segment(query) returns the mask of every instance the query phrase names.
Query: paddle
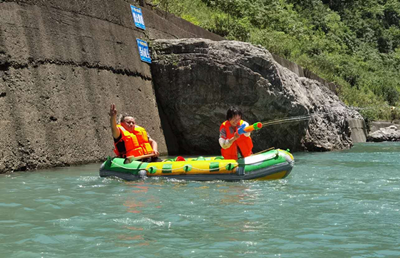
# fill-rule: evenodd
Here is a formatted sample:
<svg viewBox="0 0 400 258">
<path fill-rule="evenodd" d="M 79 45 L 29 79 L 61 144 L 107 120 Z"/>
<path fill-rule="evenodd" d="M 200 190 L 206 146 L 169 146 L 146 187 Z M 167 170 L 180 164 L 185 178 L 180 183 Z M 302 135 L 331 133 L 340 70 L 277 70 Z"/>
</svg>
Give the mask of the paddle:
<svg viewBox="0 0 400 258">
<path fill-rule="evenodd" d="M 128 164 L 132 162 L 133 161 L 135 161 L 147 158 L 153 157 L 156 155 L 153 153 L 149 154 L 148 154 L 135 157 L 136 156 L 130 156 L 125 159 L 124 164 Z"/>
<path fill-rule="evenodd" d="M 270 151 L 271 150 L 276 149 L 273 147 L 266 149 L 256 153 L 254 153 L 251 155 L 255 155 Z"/>
</svg>

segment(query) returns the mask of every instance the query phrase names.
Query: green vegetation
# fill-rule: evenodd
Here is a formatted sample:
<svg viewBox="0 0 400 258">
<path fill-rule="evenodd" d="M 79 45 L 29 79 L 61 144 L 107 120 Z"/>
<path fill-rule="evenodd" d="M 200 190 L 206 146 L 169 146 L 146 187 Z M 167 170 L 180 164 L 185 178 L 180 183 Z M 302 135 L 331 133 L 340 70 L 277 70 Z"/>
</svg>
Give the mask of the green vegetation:
<svg viewBox="0 0 400 258">
<path fill-rule="evenodd" d="M 362 108 L 361 113 L 370 120 L 381 119 L 388 119 L 390 115 L 390 106 L 399 106 L 400 95 L 400 2 L 396 0 L 216 0 L 154 0 L 153 4 L 158 4 L 163 9 L 228 39 L 244 41 L 262 45 L 270 51 L 294 62 L 312 71 L 321 77 L 340 85 L 339 96 L 347 105 Z"/>
</svg>

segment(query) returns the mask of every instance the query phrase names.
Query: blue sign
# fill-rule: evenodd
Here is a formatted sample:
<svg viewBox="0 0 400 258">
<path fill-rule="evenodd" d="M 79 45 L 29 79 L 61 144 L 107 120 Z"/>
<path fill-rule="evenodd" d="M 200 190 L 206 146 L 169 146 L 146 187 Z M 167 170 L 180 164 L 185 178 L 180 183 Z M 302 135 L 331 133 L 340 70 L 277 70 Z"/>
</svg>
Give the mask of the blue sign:
<svg viewBox="0 0 400 258">
<path fill-rule="evenodd" d="M 151 58 L 149 52 L 148 43 L 140 39 L 137 39 L 138 48 L 141 60 L 148 63 L 151 63 Z"/>
<path fill-rule="evenodd" d="M 141 8 L 136 7 L 130 4 L 135 26 L 141 29 L 145 30 L 145 26 L 143 17 Z"/>
</svg>

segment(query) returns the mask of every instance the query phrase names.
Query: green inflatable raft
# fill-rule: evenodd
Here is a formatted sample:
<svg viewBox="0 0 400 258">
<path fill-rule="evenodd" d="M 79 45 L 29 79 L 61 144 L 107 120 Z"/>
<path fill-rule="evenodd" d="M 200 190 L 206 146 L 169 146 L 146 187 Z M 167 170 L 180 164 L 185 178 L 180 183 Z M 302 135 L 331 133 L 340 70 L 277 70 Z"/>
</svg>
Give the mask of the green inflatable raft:
<svg viewBox="0 0 400 258">
<path fill-rule="evenodd" d="M 266 180 L 281 179 L 287 177 L 290 173 L 294 165 L 294 159 L 292 155 L 289 151 L 278 149 L 272 149 L 237 160 L 229 159 L 223 159 L 223 157 L 209 157 L 187 158 L 183 161 L 175 161 L 175 159 L 168 159 L 161 162 L 156 162 L 150 163 L 137 161 L 133 161 L 129 164 L 125 164 L 125 159 L 121 158 L 109 158 L 101 165 L 99 173 L 101 177 L 115 177 L 130 181 L 154 177 L 162 177 L 183 180 L 209 181 L 216 180 L 232 181 L 247 180 Z"/>
</svg>

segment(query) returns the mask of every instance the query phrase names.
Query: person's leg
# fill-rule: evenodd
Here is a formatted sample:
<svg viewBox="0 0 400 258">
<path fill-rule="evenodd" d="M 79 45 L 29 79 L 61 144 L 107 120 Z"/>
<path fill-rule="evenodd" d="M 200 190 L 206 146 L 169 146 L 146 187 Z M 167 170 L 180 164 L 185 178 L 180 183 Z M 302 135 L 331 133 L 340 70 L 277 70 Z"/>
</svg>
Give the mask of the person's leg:
<svg viewBox="0 0 400 258">
<path fill-rule="evenodd" d="M 150 163 L 153 162 L 163 162 L 161 161 L 163 160 L 158 157 L 151 157 L 147 158 L 139 160 L 137 161 Z"/>
<path fill-rule="evenodd" d="M 238 159 L 242 158 L 243 156 L 239 147 L 237 148 L 238 154 Z"/>
<path fill-rule="evenodd" d="M 163 162 L 161 161 L 163 160 L 158 157 L 151 157 L 150 159 L 151 161 L 149 162 Z"/>
</svg>

